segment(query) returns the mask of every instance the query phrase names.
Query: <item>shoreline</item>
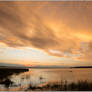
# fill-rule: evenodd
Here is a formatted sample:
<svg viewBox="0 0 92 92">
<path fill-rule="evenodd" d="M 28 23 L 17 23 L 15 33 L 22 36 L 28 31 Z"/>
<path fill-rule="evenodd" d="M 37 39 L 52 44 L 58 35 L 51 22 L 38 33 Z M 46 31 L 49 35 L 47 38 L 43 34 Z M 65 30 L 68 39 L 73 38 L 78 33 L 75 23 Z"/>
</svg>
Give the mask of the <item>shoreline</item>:
<svg viewBox="0 0 92 92">
<path fill-rule="evenodd" d="M 58 67 L 52 67 L 54 68 L 50 67 L 28 67 L 28 69 L 85 69 L 83 68 L 89 69 L 90 68 L 91 70 L 92 67 L 66 67 L 68 68 L 64 67 L 66 68 Z"/>
<path fill-rule="evenodd" d="M 15 67 L 11 68 L 13 67 L 5 68 L 1 68 L 0 66 L 0 80 L 7 78 L 13 74 L 19 74 L 20 73 L 29 71 L 29 69 L 27 68 L 20 68 L 16 67 L 15 69 Z"/>
</svg>

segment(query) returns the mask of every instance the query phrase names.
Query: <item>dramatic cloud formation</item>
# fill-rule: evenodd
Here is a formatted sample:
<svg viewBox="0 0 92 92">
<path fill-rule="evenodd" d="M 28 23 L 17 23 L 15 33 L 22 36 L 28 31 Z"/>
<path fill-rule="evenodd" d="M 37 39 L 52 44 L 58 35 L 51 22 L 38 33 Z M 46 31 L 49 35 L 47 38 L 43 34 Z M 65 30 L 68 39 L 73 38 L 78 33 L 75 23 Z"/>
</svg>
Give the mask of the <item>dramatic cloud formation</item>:
<svg viewBox="0 0 92 92">
<path fill-rule="evenodd" d="M 51 56 L 55 56 L 62 57 L 70 58 L 70 57 L 81 62 L 83 61 L 88 62 L 92 62 L 92 17 L 92 5 L 91 7 L 92 2 L 1 2 L 0 5 L 0 47 L 7 46 L 5 47 L 17 48 L 28 47 L 33 48 L 37 48 L 46 52 Z"/>
</svg>

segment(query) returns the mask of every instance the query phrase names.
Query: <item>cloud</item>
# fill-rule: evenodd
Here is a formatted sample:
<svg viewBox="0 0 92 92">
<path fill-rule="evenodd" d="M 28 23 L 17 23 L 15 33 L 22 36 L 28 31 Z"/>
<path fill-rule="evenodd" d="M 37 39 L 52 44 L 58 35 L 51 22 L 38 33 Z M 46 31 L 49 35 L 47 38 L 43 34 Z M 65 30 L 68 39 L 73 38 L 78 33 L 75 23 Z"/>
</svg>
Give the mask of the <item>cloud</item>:
<svg viewBox="0 0 92 92">
<path fill-rule="evenodd" d="M 87 45 L 86 49 L 85 47 L 84 49 L 82 53 L 84 54 L 82 56 L 78 58 L 78 60 L 83 61 L 85 61 L 92 62 L 92 41 L 88 43 L 86 43 Z"/>
<path fill-rule="evenodd" d="M 4 2 L 3 3 L 4 5 L 0 5 L 0 41 L 10 47 L 23 47 L 21 46 L 28 47 L 33 47 L 38 48 L 44 50 L 50 54 L 48 55 L 65 56 L 67 52 L 68 54 L 68 55 L 72 57 L 72 55 L 82 53 L 80 54 L 84 54 L 85 58 L 92 60 L 91 58 L 90 51 L 92 51 L 92 48 L 90 47 L 92 39 L 92 28 L 91 23 L 92 25 L 92 20 L 91 15 L 92 17 L 92 11 L 91 13 L 92 8 L 90 5 L 82 6 L 81 5 L 82 4 L 77 2 L 75 3 L 80 5 L 79 7 L 78 7 L 70 5 L 70 6 L 67 5 L 66 7 L 61 5 L 62 6 L 47 6 L 43 5 L 42 7 L 41 5 L 33 6 L 29 5 L 31 6 L 21 5 L 19 7 L 17 2 L 9 2 L 15 6 L 7 5 L 6 6 Z M 90 49 L 86 54 L 84 51 L 84 46 L 81 46 L 81 43 L 84 42 L 88 44 L 89 45 L 88 49 Z M 63 53 L 62 55 L 49 52 L 50 49 L 54 49 L 59 51 Z M 47 2 L 46 4 L 51 4 L 51 2 Z M 64 4 L 68 4 L 67 2 Z M 31 4 L 33 3 L 31 2 L 30 2 Z M 20 4 L 22 4 L 21 2 Z M 27 2 L 26 4 L 28 4 Z M 35 4 L 34 2 L 33 4 Z M 37 5 L 37 2 L 36 3 Z M 88 5 L 88 2 L 87 3 Z M 77 53 L 78 52 L 80 53 Z"/>
<path fill-rule="evenodd" d="M 53 32 L 49 27 L 44 24 L 44 22 L 40 19 L 39 15 L 35 14 L 33 10 L 31 9 L 27 10 L 27 8 L 25 11 L 21 12 L 21 11 L 22 10 L 18 11 L 20 8 L 15 7 L 11 7 L 5 6 L 7 7 L 1 7 L 0 12 L 1 16 L 0 14 L 0 22 L 1 20 L 0 25 L 1 29 L 0 31 L 2 36 L 5 36 L 0 40 L 10 46 L 14 47 L 21 46 L 25 46 L 25 43 L 30 46 L 31 45 L 32 45 L 38 48 L 44 48 L 50 46 L 50 45 L 54 45 L 58 43 L 57 40 L 57 39 Z"/>
</svg>

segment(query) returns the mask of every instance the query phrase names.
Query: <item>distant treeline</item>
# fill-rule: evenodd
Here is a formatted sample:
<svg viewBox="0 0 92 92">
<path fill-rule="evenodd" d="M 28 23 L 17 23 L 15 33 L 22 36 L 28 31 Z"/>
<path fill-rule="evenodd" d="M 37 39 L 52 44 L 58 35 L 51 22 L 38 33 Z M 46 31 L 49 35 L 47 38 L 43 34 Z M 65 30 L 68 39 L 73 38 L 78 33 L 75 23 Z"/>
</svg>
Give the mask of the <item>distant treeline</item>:
<svg viewBox="0 0 92 92">
<path fill-rule="evenodd" d="M 92 66 L 77 66 L 75 67 L 71 67 L 74 68 L 92 68 Z"/>
</svg>

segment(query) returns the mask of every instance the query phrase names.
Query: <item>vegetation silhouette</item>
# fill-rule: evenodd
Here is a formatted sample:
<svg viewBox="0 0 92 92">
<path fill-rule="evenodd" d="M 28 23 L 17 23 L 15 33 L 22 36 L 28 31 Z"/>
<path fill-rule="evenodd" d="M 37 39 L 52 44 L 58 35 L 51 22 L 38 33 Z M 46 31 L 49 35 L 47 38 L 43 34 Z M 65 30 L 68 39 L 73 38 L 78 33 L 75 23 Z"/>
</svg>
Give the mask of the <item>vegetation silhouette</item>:
<svg viewBox="0 0 92 92">
<path fill-rule="evenodd" d="M 21 69 L 8 68 L 0 68 L 0 84 L 6 85 L 4 86 L 8 88 L 10 85 L 14 84 L 13 83 L 10 79 L 9 77 L 14 74 L 17 74 L 28 71 L 28 69 L 23 69 L 19 68 Z"/>
<path fill-rule="evenodd" d="M 35 87 L 30 84 L 29 88 L 26 90 L 32 90 L 36 91 L 34 90 L 47 91 L 92 91 L 92 82 L 88 82 L 86 79 L 85 81 L 79 80 L 77 83 L 73 82 L 72 83 L 68 83 L 67 81 L 62 82 L 62 81 L 59 83 L 55 82 L 57 83 L 48 83 L 45 85 L 37 87 Z"/>
<path fill-rule="evenodd" d="M 0 84 L 4 84 L 6 88 L 7 88 L 14 83 L 8 78 L 4 80 L 0 83 Z"/>
</svg>

